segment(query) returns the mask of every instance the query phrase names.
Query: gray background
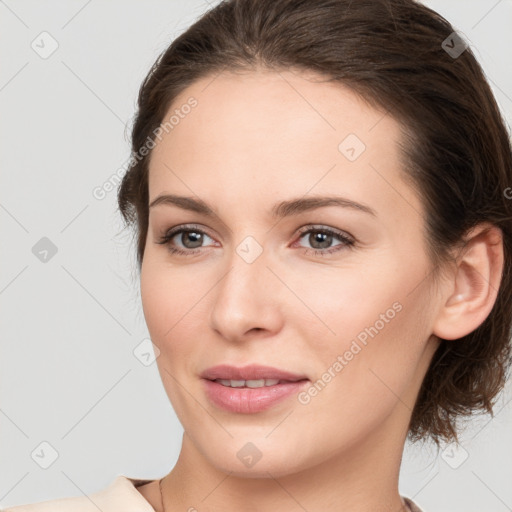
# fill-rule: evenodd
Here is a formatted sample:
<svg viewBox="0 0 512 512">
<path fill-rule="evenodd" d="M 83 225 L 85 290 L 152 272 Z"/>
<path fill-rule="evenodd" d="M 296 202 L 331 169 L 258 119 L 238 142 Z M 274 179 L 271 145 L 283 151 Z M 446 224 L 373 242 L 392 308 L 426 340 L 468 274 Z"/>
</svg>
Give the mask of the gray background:
<svg viewBox="0 0 512 512">
<path fill-rule="evenodd" d="M 140 304 L 134 249 L 129 231 L 123 231 L 114 190 L 101 200 L 94 197 L 93 190 L 102 185 L 124 165 L 129 155 L 128 132 L 139 86 L 157 55 L 209 6 L 205 1 L 30 1 L 0 0 L 0 118 L 1 170 L 0 209 L 2 240 L 0 287 L 1 330 L 0 387 L 0 507 L 95 492 L 107 486 L 117 474 L 143 478 L 159 478 L 173 467 L 179 452 L 182 429 L 168 401 L 155 364 L 146 366 L 138 357 L 148 336 Z M 462 438 L 462 449 L 437 452 L 433 448 L 407 445 L 401 473 L 400 492 L 415 499 L 428 512 L 503 512 L 512 510 L 512 385 L 508 386 L 498 400 L 495 418 L 477 416 Z M 425 3 L 445 16 L 467 38 L 484 68 L 510 127 L 512 116 L 512 0 L 430 0 Z M 39 259 L 49 243 L 45 236 L 58 251 L 44 262 Z M 51 51 L 51 44 L 59 44 L 56 52 L 44 59 L 39 53 Z M 39 36 L 44 30 L 52 36 Z"/>
</svg>

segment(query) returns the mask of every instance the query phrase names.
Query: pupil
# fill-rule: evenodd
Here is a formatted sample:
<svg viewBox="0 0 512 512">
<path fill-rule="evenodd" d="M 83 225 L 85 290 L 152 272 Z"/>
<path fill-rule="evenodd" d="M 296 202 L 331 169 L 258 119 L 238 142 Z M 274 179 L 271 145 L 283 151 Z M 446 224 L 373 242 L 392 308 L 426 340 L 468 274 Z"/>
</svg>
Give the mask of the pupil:
<svg viewBox="0 0 512 512">
<path fill-rule="evenodd" d="M 330 244 L 332 241 L 332 235 L 316 232 L 318 233 L 312 233 L 310 236 L 310 242 L 312 246 L 312 247 L 320 249 L 323 248 L 328 248 Z M 318 240 L 320 244 L 320 246 L 314 247 Z"/>
</svg>

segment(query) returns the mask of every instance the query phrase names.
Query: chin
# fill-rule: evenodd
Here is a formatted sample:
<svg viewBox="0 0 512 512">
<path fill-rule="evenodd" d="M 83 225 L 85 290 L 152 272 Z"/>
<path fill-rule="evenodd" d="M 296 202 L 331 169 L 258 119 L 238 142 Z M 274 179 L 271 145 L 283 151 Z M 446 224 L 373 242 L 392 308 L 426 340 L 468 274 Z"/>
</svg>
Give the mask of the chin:
<svg viewBox="0 0 512 512">
<path fill-rule="evenodd" d="M 243 435 L 234 437 L 224 442 L 211 442 L 206 445 L 200 446 L 205 440 L 203 436 L 197 446 L 203 457 L 213 466 L 223 473 L 242 478 L 260 478 L 281 477 L 299 472 L 315 465 L 318 461 L 309 460 L 309 458 L 302 448 L 298 447 L 292 442 L 285 446 L 281 440 L 266 439 L 258 436 Z"/>
<path fill-rule="evenodd" d="M 222 472 L 241 478 L 252 478 L 263 479 L 273 477 L 277 478 L 298 472 L 300 468 L 295 468 L 286 457 L 274 453 L 273 458 L 263 457 L 251 467 L 244 467 L 244 464 L 239 462 L 238 459 L 234 462 L 230 457 L 226 460 L 215 460 L 215 466 Z"/>
</svg>

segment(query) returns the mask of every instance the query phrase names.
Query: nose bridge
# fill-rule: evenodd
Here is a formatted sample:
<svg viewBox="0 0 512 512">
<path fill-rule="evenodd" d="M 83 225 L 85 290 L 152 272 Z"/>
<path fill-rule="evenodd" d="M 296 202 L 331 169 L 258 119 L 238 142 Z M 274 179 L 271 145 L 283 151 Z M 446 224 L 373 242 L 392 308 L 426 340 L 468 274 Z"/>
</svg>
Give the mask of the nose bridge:
<svg viewBox="0 0 512 512">
<path fill-rule="evenodd" d="M 270 293 L 274 285 L 268 281 L 275 278 L 266 266 L 269 262 L 268 254 L 254 237 L 248 236 L 234 248 L 228 262 L 229 268 L 218 284 L 211 315 L 212 327 L 220 332 L 226 337 L 235 339 L 241 337 L 248 331 L 254 328 L 268 329 L 272 330 L 277 327 L 278 308 L 275 302 L 275 296 Z"/>
</svg>

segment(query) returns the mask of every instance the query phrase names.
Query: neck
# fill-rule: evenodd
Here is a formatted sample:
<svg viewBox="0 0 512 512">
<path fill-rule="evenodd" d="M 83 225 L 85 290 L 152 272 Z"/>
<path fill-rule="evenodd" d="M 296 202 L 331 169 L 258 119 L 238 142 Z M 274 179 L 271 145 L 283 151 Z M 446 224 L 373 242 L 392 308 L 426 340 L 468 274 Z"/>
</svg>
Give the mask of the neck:
<svg viewBox="0 0 512 512">
<path fill-rule="evenodd" d="M 273 476 L 270 469 L 267 473 L 269 478 L 255 478 L 236 476 L 219 470 L 198 451 L 190 437 L 184 432 L 180 456 L 175 466 L 162 482 L 163 503 L 165 512 L 174 512 L 185 510 L 207 512 L 232 512 L 249 509 L 254 512 L 288 512 L 292 510 L 321 510 L 325 512 L 373 512 L 377 510 L 384 512 L 406 512 L 408 508 L 400 497 L 398 489 L 399 470 L 406 433 L 404 429 L 396 436 L 396 423 L 393 427 L 396 437 L 385 436 L 381 433 L 390 429 L 379 429 L 379 434 L 333 456 L 305 470 L 277 477 Z"/>
</svg>

